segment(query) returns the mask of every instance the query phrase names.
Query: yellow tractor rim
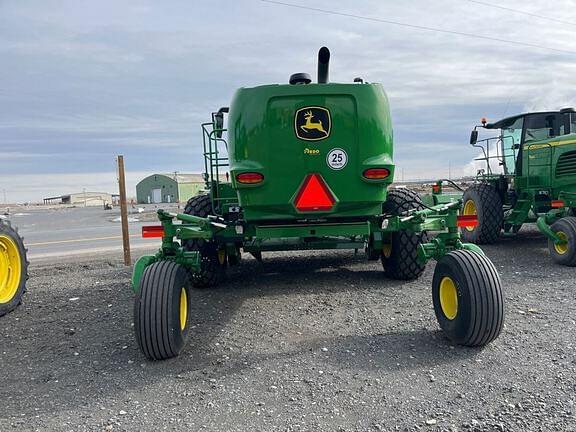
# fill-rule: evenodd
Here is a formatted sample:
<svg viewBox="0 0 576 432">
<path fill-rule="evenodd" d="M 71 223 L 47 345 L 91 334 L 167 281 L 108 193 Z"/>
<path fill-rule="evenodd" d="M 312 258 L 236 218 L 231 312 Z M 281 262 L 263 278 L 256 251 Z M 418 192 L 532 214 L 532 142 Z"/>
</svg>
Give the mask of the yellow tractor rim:
<svg viewBox="0 0 576 432">
<path fill-rule="evenodd" d="M 17 292 L 20 285 L 22 275 L 21 274 L 22 269 L 21 258 L 18 246 L 12 238 L 4 235 L 0 235 L 0 303 L 8 303 L 13 299 Z"/>
<path fill-rule="evenodd" d="M 223 266 L 226 260 L 226 250 L 224 249 L 220 249 L 218 252 L 218 259 L 220 264 Z"/>
<path fill-rule="evenodd" d="M 187 296 L 185 288 L 182 288 L 180 294 L 180 324 L 181 330 L 184 330 L 186 326 L 187 320 L 188 309 Z"/>
<path fill-rule="evenodd" d="M 390 258 L 392 250 L 392 244 L 384 244 L 382 248 L 383 254 L 385 258 Z"/>
<path fill-rule="evenodd" d="M 443 313 L 448 320 L 453 320 L 457 316 L 458 310 L 458 299 L 457 290 L 454 281 L 449 277 L 444 277 L 440 283 L 440 288 L 439 292 L 440 302 L 441 308 Z"/>
<path fill-rule="evenodd" d="M 468 199 L 464 205 L 463 211 L 463 215 L 469 216 L 470 215 L 477 215 L 477 209 L 474 201 L 470 199 Z M 473 231 L 475 227 L 468 226 L 464 228 L 469 231 Z"/>
<path fill-rule="evenodd" d="M 562 255 L 568 252 L 568 238 L 567 234 L 561 231 L 557 231 L 556 233 L 557 237 L 564 241 L 565 241 L 565 243 L 559 244 L 554 244 L 554 248 L 558 254 Z"/>
</svg>

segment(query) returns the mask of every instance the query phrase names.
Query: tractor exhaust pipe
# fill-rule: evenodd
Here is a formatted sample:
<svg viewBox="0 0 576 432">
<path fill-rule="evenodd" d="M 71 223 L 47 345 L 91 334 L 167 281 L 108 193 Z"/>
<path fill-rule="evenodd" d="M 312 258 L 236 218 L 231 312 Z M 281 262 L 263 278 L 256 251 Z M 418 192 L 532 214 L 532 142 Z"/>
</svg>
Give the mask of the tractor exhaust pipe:
<svg viewBox="0 0 576 432">
<path fill-rule="evenodd" d="M 318 84 L 325 84 L 329 82 L 329 68 L 330 52 L 327 47 L 323 47 L 319 50 L 318 57 Z"/>
</svg>

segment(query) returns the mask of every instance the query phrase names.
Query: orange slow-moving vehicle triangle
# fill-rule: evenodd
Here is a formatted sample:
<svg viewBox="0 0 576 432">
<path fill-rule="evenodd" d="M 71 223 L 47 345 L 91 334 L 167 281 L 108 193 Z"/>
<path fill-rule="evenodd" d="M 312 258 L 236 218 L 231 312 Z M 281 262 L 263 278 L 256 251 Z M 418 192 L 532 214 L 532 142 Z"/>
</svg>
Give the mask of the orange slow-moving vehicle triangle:
<svg viewBox="0 0 576 432">
<path fill-rule="evenodd" d="M 294 202 L 296 209 L 302 212 L 317 211 L 326 211 L 331 210 L 335 203 L 335 199 L 322 178 L 319 174 L 309 174 L 306 178 Z"/>
</svg>

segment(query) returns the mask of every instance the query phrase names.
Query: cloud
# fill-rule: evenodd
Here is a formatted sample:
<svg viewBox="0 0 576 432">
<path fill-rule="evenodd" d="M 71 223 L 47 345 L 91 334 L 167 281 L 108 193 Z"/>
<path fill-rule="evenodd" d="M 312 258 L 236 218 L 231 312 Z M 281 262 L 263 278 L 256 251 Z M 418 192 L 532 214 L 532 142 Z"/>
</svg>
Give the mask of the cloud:
<svg viewBox="0 0 576 432">
<path fill-rule="evenodd" d="M 45 192 L 24 186 L 38 174 L 47 180 L 35 183 L 58 194 L 68 192 L 56 178 L 114 171 L 114 157 L 123 153 L 131 172 L 200 171 L 202 167 L 200 123 L 215 109 L 229 104 L 236 87 L 286 82 L 291 72 L 315 72 L 315 53 L 322 44 L 332 48 L 331 79 L 347 83 L 357 76 L 383 84 L 390 98 L 396 138 L 396 162 L 413 176 L 435 176 L 462 171 L 476 153 L 467 143 L 470 130 L 481 116 L 498 117 L 537 107 L 554 108 L 574 104 L 575 92 L 567 85 L 575 75 L 574 55 L 426 31 L 262 3 L 255 0 L 228 3 L 175 1 L 168 6 L 151 0 L 80 2 L 72 0 L 33 2 L 0 2 L 0 55 L 4 61 L 0 73 L 0 151 L 2 188 L 21 192 L 26 199 L 41 199 Z M 572 50 L 573 28 L 467 2 L 453 0 L 393 2 L 367 1 L 354 4 L 338 1 L 319 0 L 313 6 L 362 15 Z M 573 7 L 570 1 L 558 0 L 551 10 L 547 3 L 511 0 L 507 6 L 542 15 L 569 16 Z"/>
</svg>

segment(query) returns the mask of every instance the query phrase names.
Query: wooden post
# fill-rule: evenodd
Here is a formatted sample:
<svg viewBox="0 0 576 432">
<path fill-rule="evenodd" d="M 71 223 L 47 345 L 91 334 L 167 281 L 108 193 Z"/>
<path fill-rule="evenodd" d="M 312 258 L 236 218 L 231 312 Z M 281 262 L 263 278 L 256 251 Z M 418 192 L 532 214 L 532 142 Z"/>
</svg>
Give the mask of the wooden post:
<svg viewBox="0 0 576 432">
<path fill-rule="evenodd" d="M 124 264 L 129 267 L 132 263 L 131 260 L 129 236 L 126 192 L 124 162 L 123 155 L 119 155 L 117 159 L 118 167 L 118 177 L 120 200 L 121 219 L 124 259 Z"/>
</svg>

